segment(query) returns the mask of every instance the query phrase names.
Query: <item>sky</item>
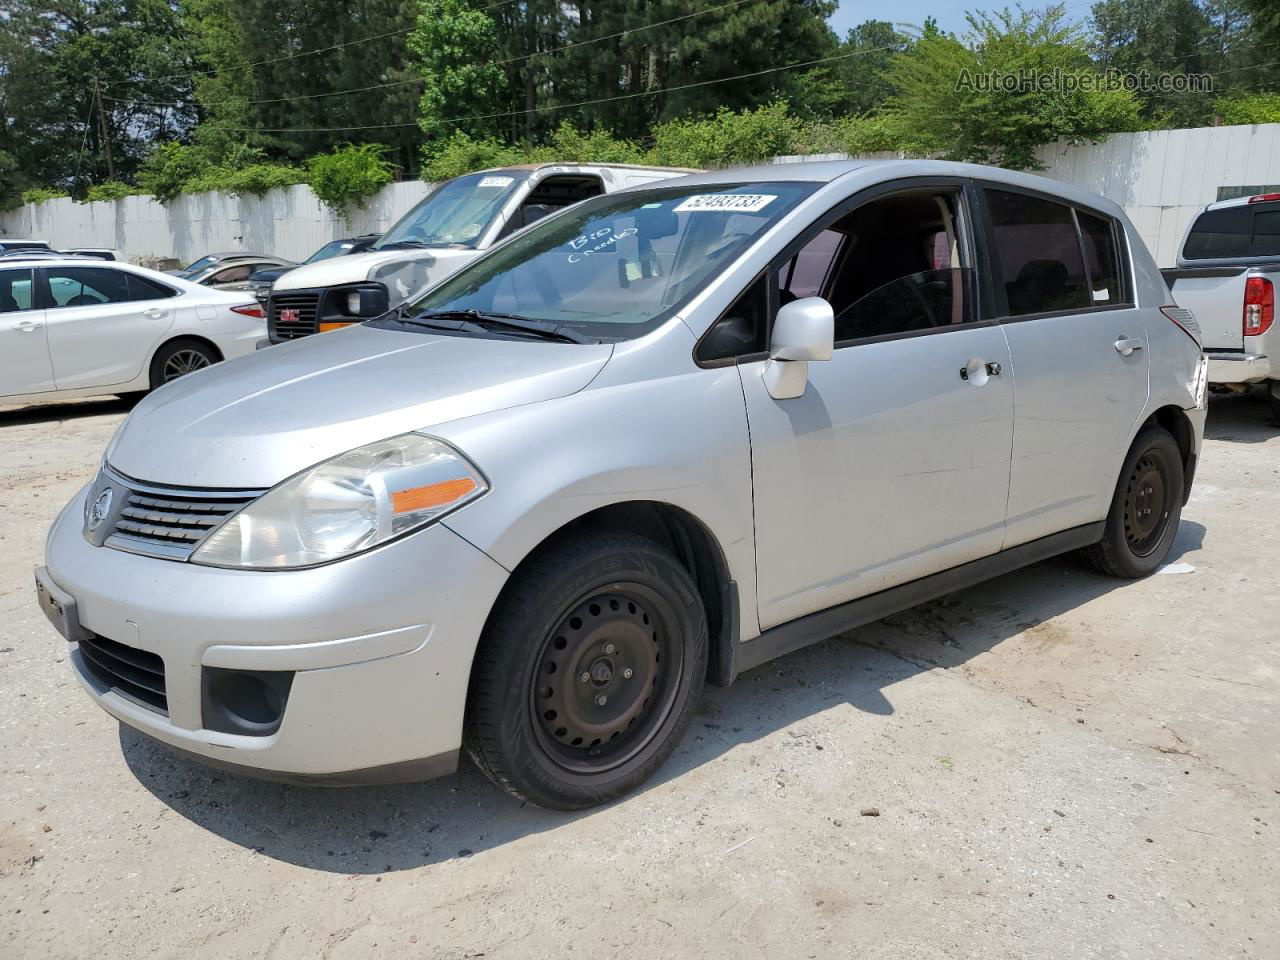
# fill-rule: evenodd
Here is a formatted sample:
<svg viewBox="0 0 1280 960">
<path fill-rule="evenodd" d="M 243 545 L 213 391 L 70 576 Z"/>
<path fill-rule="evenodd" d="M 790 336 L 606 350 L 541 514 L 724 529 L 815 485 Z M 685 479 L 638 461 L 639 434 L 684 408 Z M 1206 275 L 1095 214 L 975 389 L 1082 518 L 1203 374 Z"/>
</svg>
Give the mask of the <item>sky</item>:
<svg viewBox="0 0 1280 960">
<path fill-rule="evenodd" d="M 1011 0 L 985 3 L 980 0 L 896 0 L 892 3 L 874 2 L 867 0 L 839 0 L 839 8 L 829 21 L 838 35 L 843 38 L 849 28 L 869 19 L 887 20 L 894 23 L 911 23 L 919 26 L 927 16 L 934 16 L 943 31 L 962 33 L 968 30 L 964 15 L 967 10 L 997 10 L 1006 7 L 1014 8 L 1016 4 Z M 1069 18 L 1078 19 L 1088 16 L 1090 3 L 1079 0 L 1064 0 Z M 1028 8 L 1044 7 L 1047 3 L 1027 3 Z"/>
</svg>

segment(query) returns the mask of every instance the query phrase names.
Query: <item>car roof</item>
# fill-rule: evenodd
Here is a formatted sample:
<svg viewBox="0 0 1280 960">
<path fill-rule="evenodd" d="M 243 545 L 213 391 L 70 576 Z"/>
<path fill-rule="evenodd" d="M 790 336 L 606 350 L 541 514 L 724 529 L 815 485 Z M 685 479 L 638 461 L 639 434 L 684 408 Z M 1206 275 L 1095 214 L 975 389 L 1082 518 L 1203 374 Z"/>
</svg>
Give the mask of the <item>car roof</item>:
<svg viewBox="0 0 1280 960">
<path fill-rule="evenodd" d="M 585 170 L 616 169 L 638 171 L 673 172 L 682 173 L 699 173 L 703 171 L 695 168 L 671 167 L 621 163 L 596 163 L 567 160 L 544 163 L 515 164 L 475 171 L 473 173 L 483 173 L 533 171 L 562 167 L 573 167 Z"/>
<path fill-rule="evenodd" d="M 882 159 L 834 160 L 786 162 L 727 168 L 674 179 L 628 187 L 623 192 L 640 192 L 686 186 L 708 186 L 760 182 L 793 182 L 830 183 L 848 176 L 858 176 L 866 180 L 867 184 L 911 177 L 946 177 L 975 178 L 1041 192 L 1066 201 L 1106 212 L 1112 216 L 1123 217 L 1123 211 L 1117 204 L 1099 195 L 1053 179 L 987 165 L 924 159 L 888 158 Z"/>
<path fill-rule="evenodd" d="M 1280 201 L 1280 193 L 1273 192 L 1233 198 L 1214 202 L 1206 205 L 1204 211 L 1214 210 L 1239 206 L 1256 205 L 1260 203 L 1271 203 Z"/>
</svg>

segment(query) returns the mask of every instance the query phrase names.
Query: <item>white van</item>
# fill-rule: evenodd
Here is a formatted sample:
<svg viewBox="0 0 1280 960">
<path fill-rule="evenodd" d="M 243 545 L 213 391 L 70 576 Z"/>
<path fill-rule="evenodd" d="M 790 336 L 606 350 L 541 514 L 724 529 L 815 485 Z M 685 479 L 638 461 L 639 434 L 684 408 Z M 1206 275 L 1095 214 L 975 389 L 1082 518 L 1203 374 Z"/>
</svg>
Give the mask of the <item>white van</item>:
<svg viewBox="0 0 1280 960">
<path fill-rule="evenodd" d="M 609 164 L 558 163 L 491 169 L 445 181 L 398 221 L 367 253 L 307 264 L 278 278 L 268 299 L 269 336 L 271 344 L 336 329 L 386 312 L 457 270 L 513 232 L 576 202 L 629 187 L 697 172 L 689 169 Z"/>
</svg>

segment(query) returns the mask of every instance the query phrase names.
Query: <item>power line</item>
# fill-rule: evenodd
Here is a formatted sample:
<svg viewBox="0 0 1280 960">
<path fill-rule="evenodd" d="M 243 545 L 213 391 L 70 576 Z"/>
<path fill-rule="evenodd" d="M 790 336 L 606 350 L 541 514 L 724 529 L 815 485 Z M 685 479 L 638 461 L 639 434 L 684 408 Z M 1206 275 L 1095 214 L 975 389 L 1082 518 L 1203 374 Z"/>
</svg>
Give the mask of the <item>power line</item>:
<svg viewBox="0 0 1280 960">
<path fill-rule="evenodd" d="M 340 43 L 320 48 L 316 48 L 282 56 L 207 70 L 153 77 L 132 78 L 111 82 L 108 86 L 131 83 L 156 82 L 213 75 L 233 70 L 250 69 L 257 66 L 291 60 L 322 53 L 330 52 L 347 47 L 410 33 L 417 27 L 413 26 Z M 513 3 L 518 0 L 499 0 L 472 12 L 483 12 Z M 156 104 L 166 106 L 172 104 Z"/>
<path fill-rule="evenodd" d="M 232 98 L 215 101 L 196 101 L 193 97 L 175 101 L 155 101 L 106 97 L 116 103 L 161 107 L 175 107 L 198 102 L 200 106 L 205 107 L 228 103 L 238 103 L 245 106 L 311 100 L 403 86 L 425 82 L 423 77 L 415 77 L 410 79 L 322 93 L 253 100 L 243 100 Z M 479 67 L 508 65 L 635 34 L 732 8 L 757 0 L 732 0 L 717 6 L 599 37 L 573 42 L 551 49 L 474 65 Z"/>
<path fill-rule="evenodd" d="M 694 82 L 639 92 L 565 104 L 557 104 L 518 110 L 441 119 L 435 122 L 439 124 L 450 124 L 472 120 L 505 118 L 543 112 L 572 109 L 684 90 L 757 77 L 778 72 L 829 63 L 869 54 L 897 49 L 896 44 L 864 49 L 848 53 L 721 78 Z M 212 129 L 234 132 L 279 133 L 313 133 L 417 127 L 417 122 L 408 123 L 316 128 L 264 128 L 224 126 L 210 123 Z"/>
</svg>

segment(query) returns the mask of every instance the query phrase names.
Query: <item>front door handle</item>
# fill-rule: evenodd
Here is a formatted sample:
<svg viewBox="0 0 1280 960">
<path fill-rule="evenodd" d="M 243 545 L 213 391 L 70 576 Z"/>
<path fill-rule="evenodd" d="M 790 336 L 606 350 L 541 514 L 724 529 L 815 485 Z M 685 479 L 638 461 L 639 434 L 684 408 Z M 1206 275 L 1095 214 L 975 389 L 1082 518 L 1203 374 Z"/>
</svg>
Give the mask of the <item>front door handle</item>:
<svg viewBox="0 0 1280 960">
<path fill-rule="evenodd" d="M 26 333 L 34 332 L 42 327 L 44 323 L 37 321 L 23 320 L 13 324 L 11 329 Z"/>
<path fill-rule="evenodd" d="M 1143 349 L 1143 342 L 1138 338 L 1133 338 L 1123 337 L 1115 341 L 1114 346 L 1117 352 L 1124 356 L 1129 356 L 1136 351 Z"/>
</svg>

